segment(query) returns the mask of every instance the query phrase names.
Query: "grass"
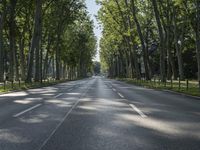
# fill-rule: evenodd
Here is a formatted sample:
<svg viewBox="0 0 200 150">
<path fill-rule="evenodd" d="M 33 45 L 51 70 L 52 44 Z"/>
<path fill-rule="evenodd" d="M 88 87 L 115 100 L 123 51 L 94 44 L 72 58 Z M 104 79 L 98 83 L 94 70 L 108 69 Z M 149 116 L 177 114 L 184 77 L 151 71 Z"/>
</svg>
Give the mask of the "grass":
<svg viewBox="0 0 200 150">
<path fill-rule="evenodd" d="M 189 95 L 196 96 L 200 97 L 200 91 L 198 87 L 198 82 L 196 81 L 188 81 L 188 84 L 187 81 L 180 81 L 180 83 L 179 85 L 179 81 L 175 80 L 171 81 L 172 80 L 169 80 L 165 83 L 161 82 L 158 80 L 153 80 L 149 81 L 143 80 L 139 80 L 127 78 L 117 78 L 117 80 L 123 81 L 128 83 L 136 85 L 145 87 L 150 88 L 161 90 L 169 90 L 177 92 L 182 93 Z"/>
<path fill-rule="evenodd" d="M 57 81 L 53 80 L 49 81 L 45 80 L 47 81 L 43 81 L 42 85 L 41 83 L 31 83 L 19 82 L 21 83 L 17 82 L 14 82 L 12 86 L 12 83 L 7 81 L 5 85 L 5 86 L 4 88 L 4 84 L 3 82 L 0 86 L 0 93 L 5 93 L 13 91 L 18 91 L 31 89 L 43 87 L 49 86 L 64 82 L 69 81 L 67 80 L 61 80 Z"/>
</svg>

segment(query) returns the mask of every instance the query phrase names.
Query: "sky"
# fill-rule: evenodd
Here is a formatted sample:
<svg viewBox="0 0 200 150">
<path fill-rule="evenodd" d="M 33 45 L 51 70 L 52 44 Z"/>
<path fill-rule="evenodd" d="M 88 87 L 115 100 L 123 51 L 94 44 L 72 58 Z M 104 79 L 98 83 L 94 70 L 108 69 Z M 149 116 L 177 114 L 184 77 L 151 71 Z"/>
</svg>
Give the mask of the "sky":
<svg viewBox="0 0 200 150">
<path fill-rule="evenodd" d="M 101 36 L 101 31 L 102 31 L 99 27 L 98 23 L 95 17 L 98 13 L 98 11 L 100 8 L 101 7 L 97 5 L 95 1 L 96 0 L 86 0 L 86 4 L 88 11 L 91 16 L 91 18 L 94 22 L 95 27 L 94 30 L 96 36 L 98 41 L 98 45 L 97 54 L 95 58 L 95 61 L 100 61 L 99 54 L 99 43 Z"/>
</svg>

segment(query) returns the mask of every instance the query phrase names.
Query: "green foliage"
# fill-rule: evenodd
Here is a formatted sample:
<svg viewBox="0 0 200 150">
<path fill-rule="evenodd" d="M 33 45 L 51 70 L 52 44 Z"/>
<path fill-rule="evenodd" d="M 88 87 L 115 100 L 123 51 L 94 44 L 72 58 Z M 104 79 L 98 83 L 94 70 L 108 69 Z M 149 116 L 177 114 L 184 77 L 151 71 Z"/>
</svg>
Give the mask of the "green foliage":
<svg viewBox="0 0 200 150">
<path fill-rule="evenodd" d="M 134 78 L 143 76 L 147 78 L 147 72 L 142 70 L 149 68 L 150 79 L 154 76 L 160 76 L 162 68 L 160 64 L 162 59 L 166 68 L 164 72 L 166 79 L 180 77 L 197 79 L 197 72 L 200 72 L 197 67 L 197 59 L 199 61 L 197 43 L 200 42 L 197 38 L 197 19 L 197 4 L 195 1 L 175 0 L 160 0 L 156 1 L 159 14 L 154 13 L 154 5 L 153 0 L 143 1 L 145 0 L 97 0 L 97 3 L 102 6 L 97 16 L 103 28 L 103 35 L 100 44 L 100 54 L 101 62 L 111 77 L 118 77 L 120 76 Z M 159 17 L 161 24 L 161 32 L 163 32 L 163 41 L 161 41 L 159 31 L 157 24 L 156 15 Z M 139 67 L 139 74 L 142 76 L 138 76 L 137 71 L 137 67 Z M 142 33 L 138 32 L 139 27 Z M 164 56 L 161 60 L 161 53 Z M 147 50 L 147 53 L 145 57 L 145 50 Z M 183 67 L 183 72 L 181 72 L 181 67 Z M 183 62 L 181 63 L 181 58 Z"/>
<path fill-rule="evenodd" d="M 100 62 L 95 61 L 94 63 L 93 61 L 93 71 L 95 75 L 96 73 L 96 75 L 101 73 L 101 66 Z"/>
<path fill-rule="evenodd" d="M 42 15 L 37 17 L 38 5 L 38 0 L 33 1 L 31 0 L 17 0 L 11 1 L 3 0 L 0 4 L 0 20 L 3 16 L 2 22 L 3 26 L 0 30 L 0 39 L 4 44 L 2 49 L 0 46 L 0 56 L 4 58 L 1 63 L 3 67 L 0 66 L 0 82 L 5 74 L 5 76 L 11 75 L 10 68 L 14 68 L 13 71 L 14 73 L 10 80 L 17 80 L 21 77 L 23 81 L 28 78 L 32 80 L 35 78 L 34 74 L 39 75 L 41 81 L 49 77 L 56 77 L 57 79 L 64 78 L 73 78 L 82 77 L 86 75 L 88 71 L 91 71 L 92 64 L 92 60 L 96 53 L 96 38 L 93 32 L 93 23 L 88 14 L 84 0 L 61 0 L 57 1 L 53 0 L 48 0 L 42 1 L 42 5 L 41 9 Z M 14 15 L 14 28 L 10 28 L 10 17 Z M 10 6 L 15 10 L 11 12 Z M 34 70 L 33 68 L 38 65 L 39 69 L 36 67 Z M 11 49 L 12 44 L 15 48 Z M 38 21 L 39 19 L 39 24 L 35 25 Z M 16 5 L 12 4 L 16 1 Z M 31 47 L 35 48 L 31 51 Z M 13 33 L 11 37 L 11 33 Z"/>
</svg>

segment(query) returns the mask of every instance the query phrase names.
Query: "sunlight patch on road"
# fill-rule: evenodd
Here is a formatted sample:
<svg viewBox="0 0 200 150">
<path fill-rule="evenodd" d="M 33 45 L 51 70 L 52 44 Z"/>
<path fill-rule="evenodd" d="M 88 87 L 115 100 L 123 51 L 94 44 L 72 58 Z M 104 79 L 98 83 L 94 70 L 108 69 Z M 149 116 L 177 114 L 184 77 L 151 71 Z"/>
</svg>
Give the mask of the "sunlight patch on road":
<svg viewBox="0 0 200 150">
<path fill-rule="evenodd" d="M 24 123 L 31 123 L 29 124 L 37 123 L 41 123 L 45 120 L 43 119 L 50 117 L 48 115 L 44 114 L 38 114 L 40 115 L 31 116 L 27 118 L 20 118 L 20 121 Z"/>
<path fill-rule="evenodd" d="M 0 140 L 3 141 L 7 142 L 20 144 L 25 143 L 31 142 L 28 140 L 28 139 L 21 136 L 16 133 L 13 132 L 13 131 L 6 129 L 0 129 Z"/>
<path fill-rule="evenodd" d="M 35 94 L 42 94 L 51 93 L 55 93 L 59 90 L 55 88 L 50 88 L 46 89 L 44 88 L 40 88 L 38 89 L 32 89 L 28 90 L 30 93 Z"/>
<path fill-rule="evenodd" d="M 81 98 L 81 101 L 88 102 L 93 101 L 91 98 Z"/>
<path fill-rule="evenodd" d="M 35 101 L 39 101 L 43 99 L 41 98 L 26 98 L 22 100 L 15 100 L 14 103 L 23 104 L 29 104 L 34 102 Z"/>
<path fill-rule="evenodd" d="M 142 119 L 136 115 L 128 114 L 119 114 L 118 117 L 120 117 L 128 121 L 130 121 L 136 125 L 146 128 L 152 129 L 163 133 L 175 135 L 175 134 L 179 134 L 180 133 L 179 129 L 178 129 L 174 126 L 172 126 L 165 122 L 157 120 L 152 118 L 148 118 Z"/>
<path fill-rule="evenodd" d="M 28 104 L 33 102 L 30 100 L 16 100 L 13 102 L 21 104 Z"/>
<path fill-rule="evenodd" d="M 154 130 L 163 134 L 175 136 L 194 136 L 200 139 L 200 128 L 199 123 L 195 123 L 179 122 L 169 121 L 165 121 L 158 119 L 147 117 L 149 118 L 142 118 L 132 114 L 117 114 L 117 118 L 121 118 L 128 123 L 132 123 L 133 125 L 137 125 L 137 126 L 152 130 Z M 193 129 L 191 132 L 191 128 Z"/>
<path fill-rule="evenodd" d="M 109 106 L 113 106 L 111 105 L 116 106 L 128 106 L 124 103 L 120 101 L 123 99 L 98 99 L 99 101 L 98 102 L 103 105 Z"/>
<path fill-rule="evenodd" d="M 15 93 L 11 93 L 0 95 L 0 97 L 13 97 L 21 96 L 25 96 L 29 95 L 25 92 L 13 92 Z"/>
<path fill-rule="evenodd" d="M 51 104 L 55 104 L 59 107 L 71 107 L 71 104 L 73 103 L 69 102 L 60 100 L 55 100 L 57 99 L 53 100 L 47 100 L 46 102 Z"/>
<path fill-rule="evenodd" d="M 50 93 L 46 93 L 41 95 L 47 96 L 51 96 L 55 95 Z"/>
<path fill-rule="evenodd" d="M 117 132 L 112 132 L 112 128 L 110 129 L 100 127 L 96 127 L 95 126 L 94 131 L 97 135 L 110 137 L 117 136 L 118 136 Z"/>
<path fill-rule="evenodd" d="M 97 110 L 97 108 L 93 106 L 78 106 L 78 108 L 86 110 Z"/>
<path fill-rule="evenodd" d="M 67 93 L 67 95 L 81 95 L 81 93 Z"/>
</svg>

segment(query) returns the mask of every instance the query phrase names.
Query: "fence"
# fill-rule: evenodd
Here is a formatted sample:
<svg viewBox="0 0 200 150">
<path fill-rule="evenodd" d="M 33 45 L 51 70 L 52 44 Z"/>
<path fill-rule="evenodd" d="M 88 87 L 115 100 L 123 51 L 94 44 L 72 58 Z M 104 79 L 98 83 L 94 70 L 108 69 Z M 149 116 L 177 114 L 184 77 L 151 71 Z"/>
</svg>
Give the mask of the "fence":
<svg viewBox="0 0 200 150">
<path fill-rule="evenodd" d="M 42 83 L 25 83 L 25 82 L 20 80 L 16 81 L 7 81 L 5 80 L 4 82 L 0 83 L 0 91 L 7 91 L 11 90 L 26 89 L 32 87 L 40 87 L 41 85 L 44 86 L 50 84 L 57 83 L 55 79 L 53 78 L 48 78 L 50 79 L 43 80 Z"/>
<path fill-rule="evenodd" d="M 165 82 L 161 82 L 161 80 L 157 78 L 152 78 L 154 79 L 147 81 L 149 80 L 141 79 L 143 80 L 133 79 L 119 79 L 130 83 L 132 83 L 152 88 L 162 89 L 166 89 L 181 92 L 193 95 L 200 96 L 200 90 L 198 81 L 190 80 L 187 79 L 183 81 L 179 80 L 166 80 Z"/>
</svg>

